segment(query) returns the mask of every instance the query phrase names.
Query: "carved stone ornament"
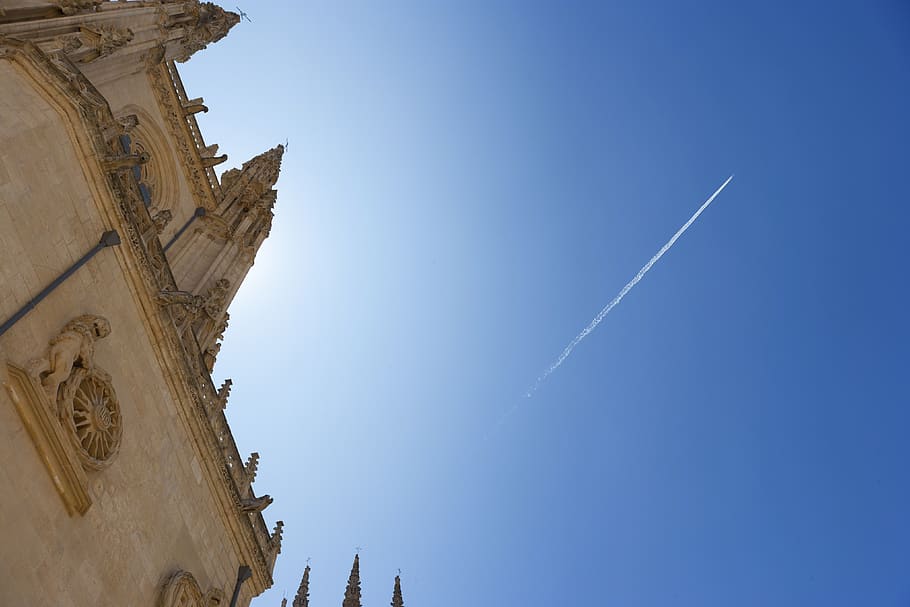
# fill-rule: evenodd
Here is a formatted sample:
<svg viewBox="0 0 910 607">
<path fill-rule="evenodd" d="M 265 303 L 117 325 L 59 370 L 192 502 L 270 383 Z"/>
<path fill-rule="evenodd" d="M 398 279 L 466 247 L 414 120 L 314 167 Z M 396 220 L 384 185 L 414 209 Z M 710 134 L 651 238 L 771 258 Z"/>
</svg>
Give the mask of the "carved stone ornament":
<svg viewBox="0 0 910 607">
<path fill-rule="evenodd" d="M 154 228 L 155 236 L 160 235 L 173 218 L 173 214 L 170 210 L 166 209 L 161 210 L 153 209 L 151 217 Z"/>
<path fill-rule="evenodd" d="M 162 290 L 155 295 L 155 299 L 159 305 L 171 308 L 174 323 L 180 333 L 184 331 L 187 325 L 196 319 L 202 311 L 205 302 L 205 298 L 187 291 L 177 290 Z"/>
<path fill-rule="evenodd" d="M 75 318 L 67 323 L 57 336 L 50 341 L 47 355 L 29 362 L 29 372 L 44 387 L 51 402 L 59 402 L 59 387 L 71 378 L 77 369 L 91 371 L 93 366 L 94 348 L 95 341 L 103 338 L 110 334 L 110 325 L 106 318 L 87 314 Z"/>
<path fill-rule="evenodd" d="M 108 374 L 96 367 L 91 372 L 78 368 L 64 387 L 61 404 L 63 409 L 61 422 L 67 426 L 71 438 L 84 467 L 96 470 L 100 470 L 108 466 L 119 451 L 122 435 L 122 420 L 119 404 Z"/>
<path fill-rule="evenodd" d="M 58 0 L 54 3 L 60 8 L 64 15 L 72 15 L 80 12 L 89 10 L 94 11 L 96 7 L 100 5 L 103 0 Z"/>
<path fill-rule="evenodd" d="M 106 170 L 113 172 L 132 170 L 134 167 L 143 165 L 149 162 L 151 156 L 146 152 L 141 153 L 110 155 L 104 158 L 103 165 Z"/>
<path fill-rule="evenodd" d="M 103 317 L 88 314 L 74 318 L 51 340 L 46 355 L 31 361 L 25 369 L 8 363 L 9 382 L 5 386 L 69 513 L 84 514 L 92 503 L 84 470 L 99 470 L 109 465 L 119 451 L 122 435 L 122 419 L 120 407 L 109 375 L 94 363 L 94 343 L 110 334 L 110 323 Z"/>
<path fill-rule="evenodd" d="M 121 126 L 123 131 L 127 133 L 131 132 L 133 129 L 139 125 L 139 120 L 137 114 L 129 114 L 115 118 L 117 122 Z"/>
<path fill-rule="evenodd" d="M 159 603 L 159 607 L 218 607 L 224 604 L 224 592 L 218 588 L 211 588 L 204 595 L 196 579 L 189 573 L 185 571 L 177 571 L 166 581 Z"/>
<path fill-rule="evenodd" d="M 79 59 L 83 62 L 89 62 L 108 55 L 129 43 L 134 37 L 133 31 L 128 28 L 119 28 L 102 25 L 95 29 L 83 28 L 83 34 L 89 41 L 92 51 L 88 56 Z"/>
<path fill-rule="evenodd" d="M 110 334 L 110 325 L 106 318 L 94 315 L 82 315 L 68 322 L 57 336 L 51 339 L 47 356 L 32 361 L 28 368 L 32 378 L 43 386 L 50 401 L 54 403 L 59 421 L 66 429 L 78 456 L 85 468 L 99 470 L 108 466 L 119 450 L 122 433 L 122 422 L 119 404 L 109 375 L 93 363 L 95 341 Z"/>
<path fill-rule="evenodd" d="M 207 293 L 204 308 L 205 313 L 213 320 L 220 317 L 224 306 L 226 297 L 231 287 L 231 282 L 227 279 L 222 278 L 217 280 Z"/>
<path fill-rule="evenodd" d="M 210 2 L 203 2 L 196 9 L 195 22 L 188 26 L 181 54 L 175 59 L 179 62 L 186 62 L 196 52 L 205 48 L 209 44 L 216 42 L 224 38 L 232 27 L 240 22 L 240 15 L 230 12 Z"/>
<path fill-rule="evenodd" d="M 211 588 L 206 594 L 203 601 L 203 605 L 206 607 L 218 607 L 224 604 L 226 604 L 224 592 L 218 588 Z"/>
<path fill-rule="evenodd" d="M 58 39 L 57 44 L 58 48 L 65 53 L 76 63 L 88 63 L 107 56 L 129 43 L 134 37 L 133 31 L 127 28 L 121 28 L 105 25 L 80 26 L 79 32 L 65 35 Z"/>
<path fill-rule="evenodd" d="M 256 497 L 245 498 L 241 500 L 241 508 L 244 513 L 260 513 L 270 505 L 273 503 L 273 498 L 267 494 L 262 496 Z"/>
<path fill-rule="evenodd" d="M 201 206 L 210 211 L 215 208 L 215 198 L 192 135 L 189 130 L 186 117 L 180 104 L 167 66 L 155 54 L 148 59 L 151 64 L 147 72 L 154 92 L 171 134 L 172 140 L 180 156 L 180 162 L 197 206 Z"/>
</svg>

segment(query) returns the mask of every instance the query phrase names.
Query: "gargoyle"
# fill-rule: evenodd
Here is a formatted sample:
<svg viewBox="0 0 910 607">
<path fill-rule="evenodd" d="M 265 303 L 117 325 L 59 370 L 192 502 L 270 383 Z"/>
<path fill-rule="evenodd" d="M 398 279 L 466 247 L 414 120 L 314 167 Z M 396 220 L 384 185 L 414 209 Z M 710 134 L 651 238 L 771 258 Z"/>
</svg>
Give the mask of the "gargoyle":
<svg viewBox="0 0 910 607">
<path fill-rule="evenodd" d="M 145 164 L 150 160 L 150 155 L 146 152 L 135 154 L 125 154 L 106 157 L 103 162 L 105 169 L 111 172 L 116 172 L 130 170 L 134 167 Z"/>
<path fill-rule="evenodd" d="M 268 495 L 262 495 L 264 496 L 246 498 L 241 500 L 241 508 L 243 512 L 250 513 L 256 513 L 261 512 L 273 502 L 273 498 Z"/>
</svg>

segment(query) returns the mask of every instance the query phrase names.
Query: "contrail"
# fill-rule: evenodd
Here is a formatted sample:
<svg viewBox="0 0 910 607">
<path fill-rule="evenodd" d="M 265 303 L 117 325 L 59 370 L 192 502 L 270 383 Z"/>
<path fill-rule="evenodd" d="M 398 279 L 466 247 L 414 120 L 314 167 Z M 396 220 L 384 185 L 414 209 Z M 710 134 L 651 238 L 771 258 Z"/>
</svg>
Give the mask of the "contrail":
<svg viewBox="0 0 910 607">
<path fill-rule="evenodd" d="M 597 327 L 604 318 L 646 274 L 651 268 L 673 245 L 732 180 L 732 174 L 702 205 L 690 218 L 669 240 L 638 272 L 631 281 L 626 284 L 615 298 L 601 310 L 591 322 L 568 344 L 555 362 L 539 377 L 528 391 L 525 396 L 530 398 L 546 378 L 554 372 L 569 356 L 577 345 L 590 333 Z"/>
</svg>

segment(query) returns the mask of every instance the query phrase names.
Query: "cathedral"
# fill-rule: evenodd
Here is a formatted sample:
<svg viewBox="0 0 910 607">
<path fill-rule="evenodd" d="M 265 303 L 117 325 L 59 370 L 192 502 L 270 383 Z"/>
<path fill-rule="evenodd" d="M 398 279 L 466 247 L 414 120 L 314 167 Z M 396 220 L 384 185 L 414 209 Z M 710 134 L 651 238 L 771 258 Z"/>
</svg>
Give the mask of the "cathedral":
<svg viewBox="0 0 910 607">
<path fill-rule="evenodd" d="M 273 584 L 274 565 L 281 550 L 283 522 L 269 529 L 262 515 L 273 499 L 254 490 L 259 455 L 239 453 L 226 418 L 232 380 L 214 385 L 211 374 L 229 318 L 227 310 L 270 230 L 284 148 L 280 144 L 219 175 L 214 168 L 228 159 L 204 139 L 194 115 L 207 111 L 203 98 L 188 98 L 176 66 L 227 35 L 241 17 L 209 2 L 191 0 L 0 0 L 0 384 L 0 475 L 4 488 L 0 502 L 0 562 L 5 574 L 0 587 L 0 605 L 196 607 L 244 607 Z M 342 607 L 360 607 L 359 556 L 355 558 Z M 309 569 L 307 565 L 293 607 L 308 607 Z M 402 607 L 400 580 L 395 578 L 392 606 Z"/>
</svg>

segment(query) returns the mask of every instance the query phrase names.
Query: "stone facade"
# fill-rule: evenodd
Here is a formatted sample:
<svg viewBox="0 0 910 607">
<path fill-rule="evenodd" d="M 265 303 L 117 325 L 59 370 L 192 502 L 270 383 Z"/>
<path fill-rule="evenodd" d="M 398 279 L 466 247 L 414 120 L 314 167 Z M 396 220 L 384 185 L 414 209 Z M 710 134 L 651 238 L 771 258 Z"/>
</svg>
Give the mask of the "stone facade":
<svg viewBox="0 0 910 607">
<path fill-rule="evenodd" d="M 237 450 L 224 414 L 231 383 L 215 388 L 210 374 L 228 318 L 226 310 L 269 231 L 283 147 L 278 146 L 218 179 L 213 167 L 227 159 L 204 141 L 193 114 L 204 109 L 202 99 L 188 99 L 175 64 L 225 36 L 239 16 L 199 1 L 0 0 L 0 323 L 0 455 L 4 464 L 0 469 L 0 561 L 6 574 L 0 588 L 0 605 L 228 607 L 237 588 L 236 605 L 244 606 L 272 584 L 272 572 L 281 544 L 282 522 L 269 531 L 260 512 L 272 502 L 252 489 L 259 455 L 244 458 Z"/>
</svg>

